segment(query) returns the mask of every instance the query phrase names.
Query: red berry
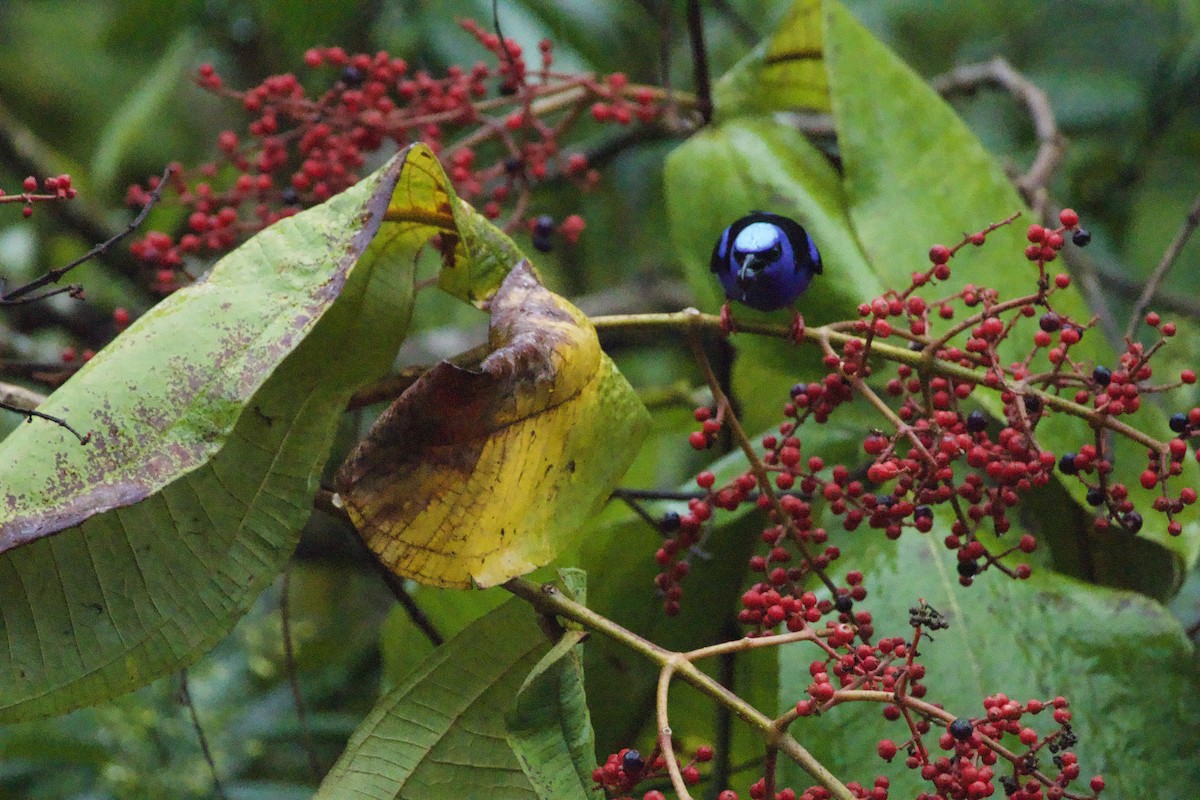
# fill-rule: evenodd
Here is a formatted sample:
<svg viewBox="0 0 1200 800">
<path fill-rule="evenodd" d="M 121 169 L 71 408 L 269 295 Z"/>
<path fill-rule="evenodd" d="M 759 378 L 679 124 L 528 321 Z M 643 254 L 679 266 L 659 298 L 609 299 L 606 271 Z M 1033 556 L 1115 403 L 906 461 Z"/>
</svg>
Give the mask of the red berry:
<svg viewBox="0 0 1200 800">
<path fill-rule="evenodd" d="M 932 263 L 937 264 L 945 264 L 949 259 L 951 255 L 949 248 L 941 244 L 932 246 L 929 252 L 929 258 Z"/>
<path fill-rule="evenodd" d="M 1148 469 L 1141 473 L 1139 480 L 1142 486 L 1147 490 L 1152 489 L 1158 484 L 1158 475 L 1156 471 Z"/>
<path fill-rule="evenodd" d="M 35 192 L 38 187 L 37 179 L 33 176 L 27 176 L 23 182 L 23 187 L 25 192 Z"/>
<path fill-rule="evenodd" d="M 709 489 L 715 484 L 715 477 L 713 473 L 709 471 L 703 471 L 697 475 L 696 482 L 698 486 L 704 489 Z"/>
<path fill-rule="evenodd" d="M 1067 228 L 1072 228 L 1078 224 L 1079 220 L 1078 214 L 1072 209 L 1066 208 L 1061 211 L 1059 215 L 1059 220 L 1062 225 Z"/>
<path fill-rule="evenodd" d="M 120 307 L 114 310 L 113 315 L 114 323 L 120 328 L 126 327 L 130 321 L 130 315 L 126 308 Z"/>
<path fill-rule="evenodd" d="M 1181 380 L 1183 383 L 1188 385 L 1195 384 L 1196 380 L 1196 372 L 1190 369 L 1181 371 Z"/>
</svg>

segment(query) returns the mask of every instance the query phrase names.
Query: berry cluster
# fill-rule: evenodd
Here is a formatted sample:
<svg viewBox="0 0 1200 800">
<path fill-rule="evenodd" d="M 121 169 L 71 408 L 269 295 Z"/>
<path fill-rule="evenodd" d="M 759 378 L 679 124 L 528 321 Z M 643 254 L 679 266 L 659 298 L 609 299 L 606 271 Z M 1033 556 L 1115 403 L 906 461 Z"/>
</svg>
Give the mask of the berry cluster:
<svg viewBox="0 0 1200 800">
<path fill-rule="evenodd" d="M 1025 256 L 1038 267 L 1035 293 L 1003 300 L 994 289 L 969 285 L 950 296 L 931 300 L 919 292 L 950 278 L 950 260 L 964 245 L 983 245 L 988 234 L 1011 219 L 965 237 L 957 246 L 933 246 L 928 270 L 914 273 L 909 286 L 860 305 L 859 318 L 807 333 L 824 347 L 827 373 L 820 381 L 793 386 L 777 435 L 763 436 L 761 454 L 746 472 L 719 486 L 707 471 L 696 478 L 705 495 L 692 501 L 655 556 L 663 571 L 657 578 L 668 614 L 678 611 L 689 554 L 715 510 L 753 502 L 772 516 L 761 536 L 768 553 L 752 556 L 750 567 L 765 578 L 744 595 L 741 621 L 759 635 L 783 624 L 791 631 L 865 595 L 860 576 L 845 587 L 834 586 L 824 571 L 840 555 L 825 529 L 815 525 L 812 502 L 819 499 L 847 532 L 866 526 L 897 539 L 905 528 L 931 532 L 937 507 L 944 506 L 952 520 L 942 542 L 955 553 L 960 582 L 969 586 L 980 572 L 992 567 L 1018 579 L 1030 575 L 1029 565 L 1010 566 L 1001 560 L 1012 553 L 1033 553 L 1038 541 L 1029 534 L 994 552 L 977 537 L 984 525 L 1000 537 L 1011 528 L 1010 516 L 1025 493 L 1048 482 L 1055 471 L 1083 482 L 1089 502 L 1100 508 L 1095 524 L 1136 533 L 1144 523 L 1125 483 L 1115 480 L 1110 432 L 1133 440 L 1147 447 L 1147 460 L 1138 478 L 1143 488 L 1160 491 L 1151 507 L 1167 517 L 1167 531 L 1177 535 L 1183 528 L 1174 516 L 1197 500 L 1195 488 L 1168 489 L 1168 479 L 1180 475 L 1189 444 L 1200 436 L 1200 408 L 1170 418 L 1176 439 L 1161 443 L 1123 421 L 1139 409 L 1144 396 L 1196 382 L 1194 372 L 1186 369 L 1175 382 L 1153 385 L 1151 361 L 1176 331 L 1153 313 L 1145 321 L 1159 336 L 1152 344 L 1129 340 L 1116 365 L 1096 365 L 1074 357 L 1072 350 L 1093 324 L 1054 311 L 1054 295 L 1071 284 L 1069 276 L 1046 271 L 1068 239 L 1083 245 L 1090 239 L 1073 210 L 1063 210 L 1057 230 L 1031 224 Z M 869 463 L 828 465 L 817 455 L 805 457 L 799 432 L 806 423 L 821 424 L 854 398 L 868 399 L 888 428 L 868 431 L 861 444 Z M 1038 425 L 1053 413 L 1080 416 L 1095 432 L 1093 441 L 1067 453 L 1054 453 L 1038 443 Z M 709 448 L 727 421 L 725 407 L 696 409 L 700 429 L 688 436 L 692 448 Z M 991 392 L 1001 403 L 1001 419 L 963 405 L 977 392 Z M 895 373 L 882 379 L 880 392 L 867 383 L 881 360 L 892 363 Z M 815 573 L 829 590 L 829 598 L 818 602 L 805 583 Z"/>
<path fill-rule="evenodd" d="M 386 53 L 349 54 L 339 47 L 312 48 L 304 56 L 305 67 L 325 78 L 323 89 L 314 92 L 295 74 L 274 75 L 245 92 L 230 89 L 211 64 L 201 65 L 197 82 L 204 89 L 238 101 L 252 117 L 243 135 L 228 129 L 218 136 L 219 159 L 189 171 L 176 169 L 169 185 L 187 209 L 186 229 L 175 234 L 152 232 L 133 245 L 133 252 L 153 273 L 152 286 L 166 294 L 188 277 L 183 268 L 188 259 L 207 259 L 227 251 L 255 232 L 299 210 L 325 200 L 356 182 L 373 154 L 422 140 L 437 152 L 458 194 L 510 230 L 527 228 L 537 249 L 550 250 L 555 235 L 574 244 L 585 226 L 575 214 L 559 222 L 548 216 L 529 213 L 531 187 L 558 174 L 585 189 L 600 180 L 584 153 L 563 151 L 562 138 L 590 109 L 592 120 L 603 123 L 653 122 L 661 115 L 661 91 L 629 84 L 625 75 L 574 75 L 553 71 L 553 49 L 549 40 L 540 42 L 538 67 L 528 65 L 521 47 L 467 20 L 461 24 L 492 57 L 468 68 L 453 66 L 438 78 Z M 132 186 L 126 198 L 131 205 L 143 205 L 158 182 L 153 178 L 146 187 Z"/>
<path fill-rule="evenodd" d="M 925 667 L 916 660 L 923 638 L 949 627 L 947 618 L 923 600 L 909 610 L 912 638 L 890 637 L 871 645 L 870 624 L 858 625 L 831 621 L 819 630 L 807 621 L 787 625 L 800 636 L 784 636 L 790 641 L 809 641 L 824 653 L 809 663 L 811 682 L 793 710 L 775 722 L 784 729 L 802 717 L 816 717 L 843 703 L 880 702 L 885 720 L 904 723 L 909 733 L 903 740 L 881 739 L 876 748 L 878 756 L 889 763 L 902 753 L 906 767 L 916 771 L 933 788 L 918 795 L 919 800 L 981 800 L 994 794 L 998 784 L 1012 800 L 1047 800 L 1096 798 L 1105 786 L 1101 776 L 1090 778 L 1089 795 L 1070 789 L 1082 772 L 1071 749 L 1077 743 L 1068 702 L 1064 697 L 1020 703 L 999 693 L 983 699 L 983 714 L 977 718 L 956 717 L 926 700 Z M 647 762 L 634 750 L 620 750 L 592 775 L 611 795 L 627 796 L 636 783 L 663 770 L 658 752 Z M 818 800 L 831 797 L 826 787 L 812 786 L 800 793 L 790 788 L 776 788 L 768 774 L 749 787 L 750 800 Z M 888 800 L 890 780 L 880 775 L 869 788 L 857 783 L 845 784 L 853 796 L 865 800 Z M 681 771 L 685 786 L 695 785 L 701 777 L 694 764 L 712 758 L 711 748 L 700 748 L 695 761 Z M 1054 726 L 1047 734 L 1039 734 L 1028 719 L 1049 710 Z M 727 788 L 717 796 L 722 800 L 739 800 L 736 792 Z M 755 599 L 752 605 L 781 600 L 777 596 Z M 937 735 L 938 756 L 927 738 Z M 817 602 L 809 597 L 803 605 L 816 610 Z M 662 796 L 648 791 L 645 800 Z"/>
<path fill-rule="evenodd" d="M 667 772 L 666 760 L 657 748 L 649 757 L 643 757 L 636 749 L 625 748 L 608 756 L 604 764 L 593 770 L 592 777 L 597 786 L 603 788 L 608 796 L 620 800 L 633 800 L 633 790 L 641 783 L 661 780 Z M 692 761 L 687 764 L 678 764 L 684 782 L 691 787 L 698 784 L 702 778 L 698 765 L 712 760 L 714 752 L 710 746 L 702 745 L 696 749 Z M 640 800 L 665 800 L 664 794 L 655 788 L 643 792 Z"/>
<path fill-rule="evenodd" d="M 32 216 L 34 203 L 40 202 L 70 200 L 77 196 L 77 191 L 72 185 L 71 175 L 66 174 L 53 177 L 48 177 L 42 180 L 40 193 L 38 179 L 34 176 L 29 176 L 24 179 L 22 185 L 22 192 L 17 194 L 7 194 L 4 189 L 0 188 L 0 203 L 22 203 L 24 206 L 22 210 L 23 216 L 27 218 Z"/>
<path fill-rule="evenodd" d="M 1075 754 L 1068 750 L 1078 741 L 1070 725 L 1071 716 L 1066 699 L 1060 696 L 1045 702 L 1034 699 L 1022 704 L 1000 693 L 983 700 L 984 716 L 978 719 L 956 718 L 948 722 L 938 739 L 938 747 L 945 755 L 935 758 L 917 735 L 899 745 L 889 739 L 881 740 L 877 747 L 878 756 L 890 762 L 902 748 L 907 751 L 906 766 L 919 771 L 923 779 L 933 784 L 935 792 L 917 795 L 922 800 L 939 798 L 977 800 L 992 796 L 998 783 L 1010 800 L 1058 800 L 1064 797 L 1098 796 L 1106 784 L 1101 776 L 1092 777 L 1089 783 L 1090 795 L 1070 791 L 1070 785 L 1081 776 Z M 1024 717 L 1037 715 L 1050 708 L 1056 728 L 1044 736 L 1022 721 Z M 1056 773 L 1053 777 L 1042 771 L 1040 763 L 1043 751 L 1050 753 Z M 886 706 L 885 717 L 898 720 L 901 711 L 895 706 Z M 1008 736 L 1020 742 L 1016 751 L 1005 746 Z M 1002 757 L 1010 763 L 1001 771 L 996 766 Z"/>
</svg>

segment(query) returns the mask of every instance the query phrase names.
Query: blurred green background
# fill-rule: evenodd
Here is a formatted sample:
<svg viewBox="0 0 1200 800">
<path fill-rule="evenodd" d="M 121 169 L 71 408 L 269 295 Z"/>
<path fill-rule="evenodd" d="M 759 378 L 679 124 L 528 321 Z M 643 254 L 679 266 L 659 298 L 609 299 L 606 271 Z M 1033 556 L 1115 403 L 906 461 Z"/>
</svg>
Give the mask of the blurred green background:
<svg viewBox="0 0 1200 800">
<path fill-rule="evenodd" d="M 175 161 L 191 165 L 213 157 L 217 132 L 246 123 L 238 104 L 211 96 L 191 83 L 198 63 L 213 62 L 231 87 L 249 87 L 271 74 L 297 70 L 308 46 L 337 44 L 352 52 L 388 51 L 434 73 L 481 58 L 479 47 L 455 22 L 465 16 L 489 23 L 492 4 L 478 0 L 312 3 L 295 0 L 78 1 L 7 0 L 0 10 L 0 187 L 17 192 L 25 175 L 71 173 L 81 197 L 66 206 L 41 206 L 25 221 L 17 204 L 0 207 L 0 276 L 12 287 L 70 259 L 128 221 L 124 190 Z M 925 77 L 1001 54 L 1048 94 L 1069 148 L 1051 191 L 1054 201 L 1077 208 L 1095 238 L 1086 256 L 1109 313 L 1121 321 L 1200 190 L 1200 1 L 1056 2 L 962 0 L 939 4 L 913 0 L 848 0 L 857 16 Z M 414 630 L 342 531 L 318 520 L 305 538 L 292 577 L 292 615 L 300 684 L 310 709 L 316 752 L 326 770 L 381 689 L 430 644 Z M 0 798 L 210 797 L 210 774 L 174 677 L 110 704 L 51 721 L 0 727 Z M 554 183 L 535 195 L 534 210 L 556 216 L 583 213 L 589 226 L 578 247 L 541 258 L 551 284 L 589 310 L 678 308 L 690 301 L 669 245 L 661 182 L 662 161 L 674 144 L 666 135 L 626 136 L 586 128 L 572 147 L 597 154 L 604 179 L 592 194 Z M 190 690 L 231 798 L 308 798 L 313 787 L 284 667 L 278 581 L 223 645 L 190 670 Z M 541 37 L 555 41 L 558 69 L 626 73 L 636 82 L 661 84 L 665 69 L 675 87 L 693 88 L 681 3 L 506 0 L 498 8 L 504 32 L 531 49 Z M 155 301 L 120 248 L 75 273 L 88 292 L 84 302 L 63 297 L 0 315 L 0 358 L 15 381 L 15 362 L 57 363 L 65 347 L 98 349 L 113 336 L 112 309 L 143 310 Z M 703 4 L 711 67 L 718 76 L 768 33 L 790 4 L 781 0 L 720 0 Z M 1021 170 L 1037 147 L 1030 122 L 1016 102 L 1000 92 L 986 91 L 953 102 L 986 144 Z M 639 343 L 618 353 L 624 372 L 640 387 L 667 387 L 691 374 L 671 344 Z M 678 446 L 689 425 L 685 409 L 662 413 L 652 470 L 641 485 L 675 486 L 697 466 Z M 446 356 L 465 341 L 456 325 L 476 318 L 432 302 L 418 316 L 408 359 Z M 1195 319 L 1200 302 L 1200 246 L 1191 245 L 1170 273 L 1157 306 Z M 1191 583 L 1174 607 L 1186 624 L 1197 618 L 1200 590 Z M 475 609 L 456 612 L 453 597 L 432 600 L 450 628 Z M 170 228 L 178 211 L 164 204 L 150 222 Z M 1194 366 L 1199 343 L 1192 340 L 1177 359 Z M 347 420 L 346 441 L 364 420 Z"/>
</svg>

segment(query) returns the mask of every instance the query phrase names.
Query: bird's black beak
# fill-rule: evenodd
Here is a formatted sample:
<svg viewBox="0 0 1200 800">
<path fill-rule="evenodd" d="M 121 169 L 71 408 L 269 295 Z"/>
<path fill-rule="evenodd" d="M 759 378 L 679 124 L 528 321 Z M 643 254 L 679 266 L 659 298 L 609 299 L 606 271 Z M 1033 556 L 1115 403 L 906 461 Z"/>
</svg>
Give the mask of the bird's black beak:
<svg viewBox="0 0 1200 800">
<path fill-rule="evenodd" d="M 746 256 L 739 269 L 736 277 L 739 285 L 744 286 L 753 279 L 758 270 L 758 258 L 756 254 L 751 253 Z"/>
</svg>

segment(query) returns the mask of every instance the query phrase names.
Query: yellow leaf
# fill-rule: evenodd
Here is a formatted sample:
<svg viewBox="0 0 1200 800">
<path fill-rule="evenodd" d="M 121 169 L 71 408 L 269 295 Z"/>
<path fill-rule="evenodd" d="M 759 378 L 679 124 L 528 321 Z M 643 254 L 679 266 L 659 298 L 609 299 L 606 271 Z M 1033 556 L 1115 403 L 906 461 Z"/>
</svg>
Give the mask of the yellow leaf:
<svg viewBox="0 0 1200 800">
<path fill-rule="evenodd" d="M 828 78 L 823 53 L 822 0 L 795 0 L 775 31 L 746 56 L 723 75 L 713 88 L 713 98 L 719 117 L 737 116 L 803 109 L 827 113 L 831 108 Z"/>
<path fill-rule="evenodd" d="M 572 533 L 600 507 L 634 456 L 648 428 L 648 413 L 600 347 L 594 329 L 582 312 L 541 286 L 528 262 L 523 261 L 509 273 L 493 298 L 489 342 L 492 352 L 475 371 L 443 362 L 426 373 L 387 410 L 339 471 L 336 487 L 348 513 L 368 545 L 392 572 L 430 585 L 454 587 L 492 586 L 549 562 L 569 543 Z"/>
<path fill-rule="evenodd" d="M 387 220 L 399 224 L 397 230 L 404 234 L 417 234 L 424 241 L 436 233 L 439 237 L 437 246 L 442 256 L 442 266 L 438 276 L 438 287 L 463 301 L 482 306 L 490 299 L 513 264 L 522 258 L 520 251 L 507 235 L 455 194 L 453 187 L 433 150 L 422 142 L 409 147 L 405 162 L 405 180 L 398 188 L 387 211 Z"/>
</svg>

